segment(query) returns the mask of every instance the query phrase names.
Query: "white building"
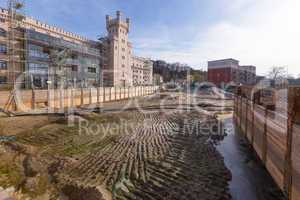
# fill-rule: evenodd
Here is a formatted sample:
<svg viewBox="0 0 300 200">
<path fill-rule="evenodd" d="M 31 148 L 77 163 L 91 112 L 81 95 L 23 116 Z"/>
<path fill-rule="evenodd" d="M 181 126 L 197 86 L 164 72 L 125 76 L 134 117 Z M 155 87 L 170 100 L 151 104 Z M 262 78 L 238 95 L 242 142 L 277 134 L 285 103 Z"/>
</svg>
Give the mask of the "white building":
<svg viewBox="0 0 300 200">
<path fill-rule="evenodd" d="M 126 18 L 125 22 L 122 18 L 122 15 L 120 11 L 116 12 L 117 17 L 114 19 L 108 15 L 106 17 L 106 24 L 108 35 L 105 39 L 105 48 L 107 60 L 108 60 L 103 69 L 103 80 L 105 85 L 110 86 L 119 86 L 146 85 L 152 85 L 153 67 L 153 63 L 148 59 L 135 57 L 132 53 L 132 45 L 129 41 L 128 36 L 130 29 L 130 19 Z"/>
<path fill-rule="evenodd" d="M 153 62 L 149 59 L 138 57 L 133 56 L 132 59 L 132 66 L 133 78 L 132 76 L 133 81 L 133 85 L 137 86 L 138 85 L 152 85 L 153 81 Z"/>
</svg>

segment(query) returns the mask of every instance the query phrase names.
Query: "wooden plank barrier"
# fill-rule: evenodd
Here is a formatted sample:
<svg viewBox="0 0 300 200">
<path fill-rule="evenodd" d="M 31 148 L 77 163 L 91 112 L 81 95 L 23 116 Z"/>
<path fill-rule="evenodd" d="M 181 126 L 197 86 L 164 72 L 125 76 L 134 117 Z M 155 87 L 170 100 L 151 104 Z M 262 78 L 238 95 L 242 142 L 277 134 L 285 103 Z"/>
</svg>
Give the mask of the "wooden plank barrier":
<svg viewBox="0 0 300 200">
<path fill-rule="evenodd" d="M 94 88 L 60 89 L 38 90 L 20 90 L 16 92 L 16 103 L 11 103 L 11 98 L 13 97 L 12 92 L 8 91 L 0 91 L 0 109 L 6 109 L 12 111 L 30 112 L 33 110 L 41 110 L 46 108 L 50 111 L 63 111 L 67 108 L 72 107 L 76 107 L 107 102 L 123 100 L 136 97 L 143 96 L 155 93 L 159 88 L 156 86 L 137 86 L 135 87 L 104 87 Z"/>
<path fill-rule="evenodd" d="M 255 104 L 249 98 L 241 97 L 241 95 L 236 95 L 234 102 L 234 116 L 236 125 L 245 136 L 268 171 L 282 191 L 288 196 L 290 200 L 300 200 L 300 87 L 290 87 L 287 92 L 288 98 L 283 97 L 280 99 L 287 99 L 288 107 L 286 112 L 269 110 L 263 106 Z"/>
</svg>

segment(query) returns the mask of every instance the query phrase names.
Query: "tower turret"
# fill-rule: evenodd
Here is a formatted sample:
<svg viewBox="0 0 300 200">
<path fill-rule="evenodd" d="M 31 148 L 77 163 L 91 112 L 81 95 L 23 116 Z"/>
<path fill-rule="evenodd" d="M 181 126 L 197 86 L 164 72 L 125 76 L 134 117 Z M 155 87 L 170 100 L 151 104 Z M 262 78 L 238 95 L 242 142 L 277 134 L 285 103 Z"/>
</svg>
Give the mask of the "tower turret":
<svg viewBox="0 0 300 200">
<path fill-rule="evenodd" d="M 131 56 L 132 48 L 128 40 L 128 36 L 130 23 L 130 19 L 126 17 L 126 20 L 122 19 L 122 15 L 121 11 L 116 11 L 116 18 L 113 18 L 108 15 L 106 17 L 108 36 L 110 43 L 110 67 L 109 67 L 112 71 L 113 76 L 110 82 L 115 86 L 131 86 L 132 84 Z"/>
<path fill-rule="evenodd" d="M 112 19 L 112 17 L 108 15 L 106 15 L 106 28 L 108 29 L 111 21 Z"/>
<path fill-rule="evenodd" d="M 121 11 L 116 11 L 117 20 L 120 21 L 121 21 L 122 14 Z"/>
<path fill-rule="evenodd" d="M 126 18 L 126 23 L 128 27 L 128 31 L 129 33 L 130 23 L 130 18 Z"/>
</svg>

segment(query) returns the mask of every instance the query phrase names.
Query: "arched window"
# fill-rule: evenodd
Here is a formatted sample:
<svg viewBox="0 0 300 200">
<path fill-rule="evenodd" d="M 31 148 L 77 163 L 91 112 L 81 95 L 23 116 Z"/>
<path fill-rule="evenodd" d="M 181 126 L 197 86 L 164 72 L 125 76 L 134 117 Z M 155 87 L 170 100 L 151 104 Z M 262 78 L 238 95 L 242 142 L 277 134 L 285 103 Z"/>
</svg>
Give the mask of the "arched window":
<svg viewBox="0 0 300 200">
<path fill-rule="evenodd" d="M 6 37 L 6 32 L 7 34 L 6 30 L 5 30 L 1 28 L 0 29 L 0 36 Z"/>
</svg>

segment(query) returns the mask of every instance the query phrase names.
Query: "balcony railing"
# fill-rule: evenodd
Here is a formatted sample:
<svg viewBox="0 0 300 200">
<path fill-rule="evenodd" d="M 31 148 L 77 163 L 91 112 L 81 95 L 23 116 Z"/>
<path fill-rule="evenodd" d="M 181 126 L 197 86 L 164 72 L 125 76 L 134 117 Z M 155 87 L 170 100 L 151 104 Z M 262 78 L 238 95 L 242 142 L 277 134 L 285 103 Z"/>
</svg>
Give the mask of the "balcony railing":
<svg viewBox="0 0 300 200">
<path fill-rule="evenodd" d="M 100 50 L 88 47 L 88 46 L 74 43 L 64 40 L 60 38 L 56 38 L 45 34 L 40 33 L 30 30 L 28 30 L 27 35 L 28 40 L 37 41 L 42 43 L 45 45 L 53 47 L 68 48 L 72 50 L 80 53 L 87 54 L 99 57 L 101 56 L 100 54 Z"/>
</svg>

